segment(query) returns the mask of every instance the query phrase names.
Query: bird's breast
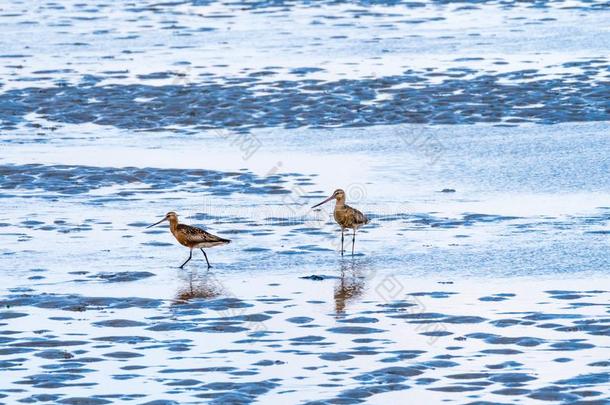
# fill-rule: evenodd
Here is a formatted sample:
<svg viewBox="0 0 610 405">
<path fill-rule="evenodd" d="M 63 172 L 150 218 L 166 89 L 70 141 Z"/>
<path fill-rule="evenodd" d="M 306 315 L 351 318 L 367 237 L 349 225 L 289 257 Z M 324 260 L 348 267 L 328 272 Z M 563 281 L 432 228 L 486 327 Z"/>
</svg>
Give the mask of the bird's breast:
<svg viewBox="0 0 610 405">
<path fill-rule="evenodd" d="M 351 227 L 351 223 L 353 222 L 350 218 L 348 211 L 344 209 L 336 209 L 334 212 L 334 218 L 337 223 L 343 227 Z"/>
<path fill-rule="evenodd" d="M 172 232 L 172 233 L 175 238 L 181 245 L 185 246 L 189 246 L 189 242 L 188 239 L 183 233 L 179 232 Z"/>
</svg>

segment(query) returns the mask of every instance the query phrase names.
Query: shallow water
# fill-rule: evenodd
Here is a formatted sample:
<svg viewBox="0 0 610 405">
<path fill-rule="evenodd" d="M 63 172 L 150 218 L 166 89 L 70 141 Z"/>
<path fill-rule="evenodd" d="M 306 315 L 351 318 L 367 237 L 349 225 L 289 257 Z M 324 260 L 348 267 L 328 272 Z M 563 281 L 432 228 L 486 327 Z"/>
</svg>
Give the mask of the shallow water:
<svg viewBox="0 0 610 405">
<path fill-rule="evenodd" d="M 0 213 L 0 370 L 0 402 L 119 403 L 401 403 L 405 401 L 469 403 L 610 403 L 608 236 L 610 232 L 608 32 L 605 28 L 610 6 L 602 1 L 473 2 L 209 1 L 158 3 L 11 2 L 0 6 Z M 232 244 L 207 251 L 213 267 L 207 272 L 201 252 L 181 271 L 188 252 L 176 244 L 166 226 L 144 229 L 172 209 L 184 220 L 232 240 Z M 349 203 L 367 213 L 372 222 L 358 232 L 353 258 L 351 235 L 345 239 L 348 256 L 340 257 L 340 236 L 329 205 L 316 212 L 309 209 L 339 186 L 345 189 Z"/>
<path fill-rule="evenodd" d="M 202 399 L 249 402 L 254 399 L 293 402 L 339 398 L 348 403 L 393 401 L 408 393 L 410 398 L 433 400 L 465 398 L 573 400 L 604 397 L 608 383 L 607 340 L 609 326 L 603 315 L 607 313 L 608 290 L 545 290 L 555 283 L 477 283 L 456 281 L 450 285 L 410 280 L 407 285 L 402 277 L 365 274 L 368 263 L 360 258 L 339 264 L 336 275 L 316 281 L 265 275 L 248 280 L 214 271 L 197 275 L 181 272 L 164 278 L 165 290 L 145 282 L 144 291 L 161 298 L 128 298 L 127 290 L 115 297 L 94 297 L 87 294 L 114 288 L 105 284 L 80 288 L 91 281 L 76 282 L 80 294 L 52 293 L 41 295 L 22 292 L 9 294 L 2 303 L 11 307 L 3 313 L 5 329 L 3 365 L 18 391 L 6 391 L 11 397 L 24 398 L 35 392 L 54 392 L 60 399 L 68 396 L 143 401 L 162 398 L 184 404 Z M 24 333 L 21 327 L 29 321 L 37 329 Z M 138 398 L 144 383 L 146 398 Z"/>
</svg>

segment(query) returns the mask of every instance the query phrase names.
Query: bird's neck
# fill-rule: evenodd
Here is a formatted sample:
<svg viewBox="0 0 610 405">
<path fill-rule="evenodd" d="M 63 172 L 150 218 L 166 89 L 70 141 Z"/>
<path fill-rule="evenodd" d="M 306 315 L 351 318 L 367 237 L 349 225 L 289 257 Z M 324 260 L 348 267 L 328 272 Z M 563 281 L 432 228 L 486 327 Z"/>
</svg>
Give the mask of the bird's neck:
<svg viewBox="0 0 610 405">
<path fill-rule="evenodd" d="M 170 224 L 170 230 L 173 232 L 177 229 L 178 221 L 177 219 L 171 219 L 169 220 Z"/>
<path fill-rule="evenodd" d="M 345 198 L 338 198 L 336 201 L 336 208 L 343 208 L 345 205 Z"/>
</svg>

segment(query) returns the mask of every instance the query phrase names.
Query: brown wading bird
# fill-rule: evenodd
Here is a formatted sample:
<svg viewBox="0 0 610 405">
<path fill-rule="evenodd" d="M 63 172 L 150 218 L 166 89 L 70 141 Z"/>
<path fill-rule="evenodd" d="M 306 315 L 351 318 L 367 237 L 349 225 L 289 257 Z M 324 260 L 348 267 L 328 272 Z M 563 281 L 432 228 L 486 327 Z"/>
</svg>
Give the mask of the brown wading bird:
<svg viewBox="0 0 610 405">
<path fill-rule="evenodd" d="M 353 229 L 352 250 L 352 255 L 354 254 L 355 236 L 358 228 L 368 223 L 369 219 L 361 212 L 345 204 L 345 192 L 341 189 L 336 189 L 332 195 L 325 200 L 311 207 L 315 208 L 333 199 L 336 199 L 336 203 L 334 211 L 334 220 L 340 225 L 342 233 L 341 238 L 341 256 L 344 252 L 344 231 L 347 227 Z"/>
<path fill-rule="evenodd" d="M 211 234 L 200 228 L 178 223 L 178 215 L 174 212 L 168 212 L 163 219 L 156 223 L 147 227 L 148 229 L 165 221 L 170 221 L 170 228 L 171 232 L 178 242 L 190 249 L 190 253 L 189 258 L 179 267 L 182 268 L 192 259 L 192 250 L 195 248 L 199 248 L 204 254 L 209 269 L 211 267 L 206 253 L 203 249 L 230 243 L 230 240 L 218 237 L 218 236 Z"/>
</svg>

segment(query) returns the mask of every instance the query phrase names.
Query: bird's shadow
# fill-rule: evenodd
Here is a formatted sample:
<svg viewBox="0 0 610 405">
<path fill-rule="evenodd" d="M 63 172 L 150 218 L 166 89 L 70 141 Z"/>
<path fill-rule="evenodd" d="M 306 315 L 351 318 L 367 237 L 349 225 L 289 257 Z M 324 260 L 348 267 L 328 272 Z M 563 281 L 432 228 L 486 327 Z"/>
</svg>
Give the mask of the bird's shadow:
<svg viewBox="0 0 610 405">
<path fill-rule="evenodd" d="M 213 299 L 227 294 L 223 285 L 214 273 L 210 271 L 200 272 L 189 272 L 187 274 L 183 284 L 178 289 L 174 298 L 174 303 L 177 304 L 186 303 L 194 299 Z"/>
<path fill-rule="evenodd" d="M 362 297 L 366 289 L 366 283 L 371 277 L 371 264 L 369 259 L 351 257 L 349 258 L 341 259 L 339 263 L 339 268 L 340 276 L 334 287 L 335 314 L 339 316 L 343 316 L 348 305 L 355 302 Z"/>
</svg>

